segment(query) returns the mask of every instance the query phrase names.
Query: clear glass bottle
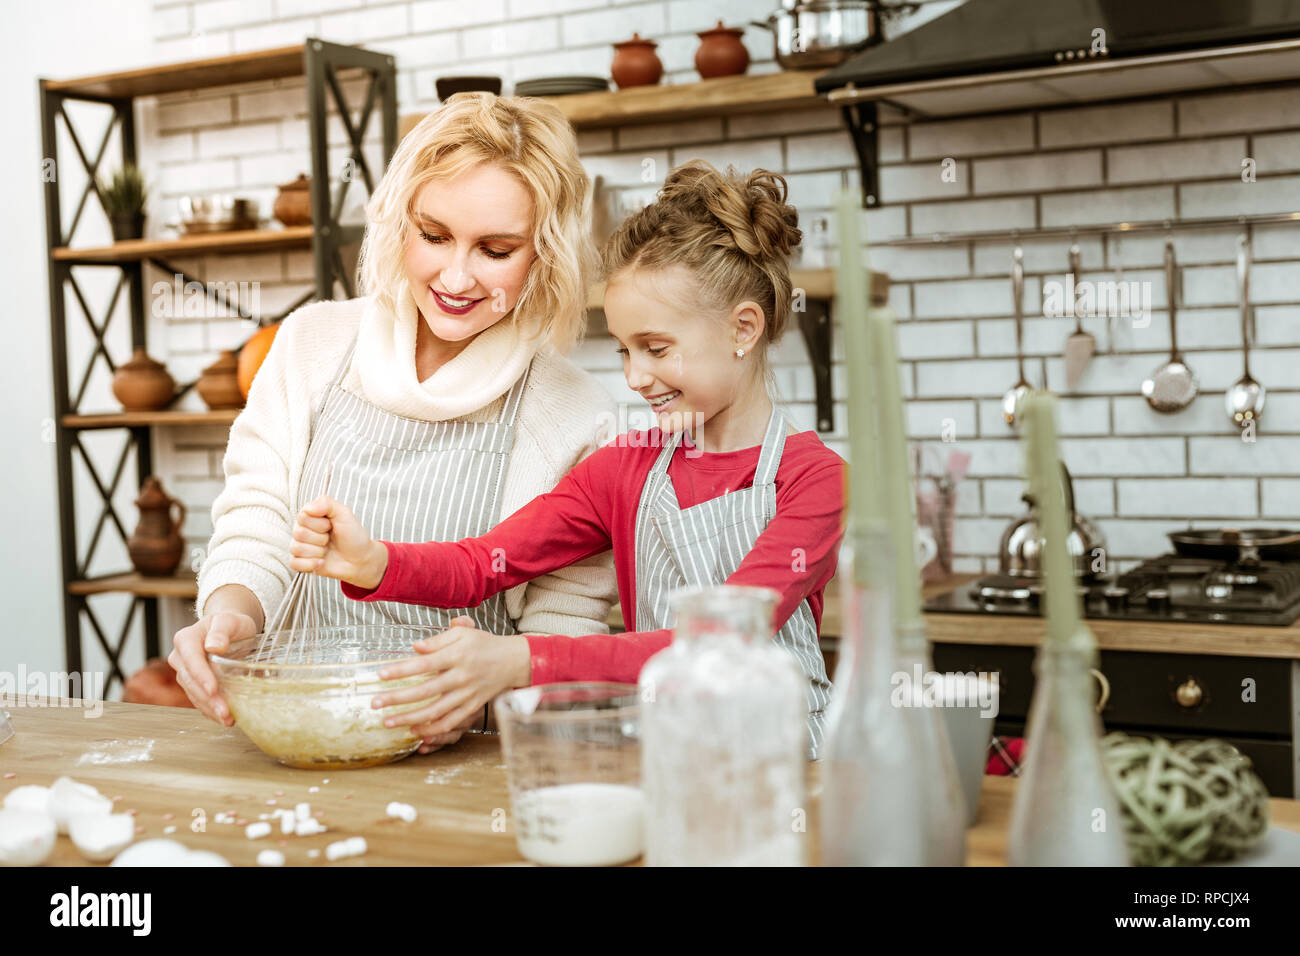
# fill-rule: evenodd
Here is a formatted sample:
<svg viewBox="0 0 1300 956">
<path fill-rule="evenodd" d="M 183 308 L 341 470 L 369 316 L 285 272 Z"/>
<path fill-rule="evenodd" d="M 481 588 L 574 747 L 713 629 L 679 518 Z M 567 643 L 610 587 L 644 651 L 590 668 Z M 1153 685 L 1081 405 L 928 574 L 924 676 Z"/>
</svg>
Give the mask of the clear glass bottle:
<svg viewBox="0 0 1300 956">
<path fill-rule="evenodd" d="M 1128 866 L 1127 846 L 1122 819 L 1100 748 L 1100 720 L 1092 701 L 1093 679 L 1090 671 L 1095 654 L 1092 636 L 1086 629 L 1066 648 L 1058 648 L 1048 641 L 1041 647 L 1035 661 L 1036 680 L 1025 733 L 1026 750 L 1008 832 L 1008 863 L 1013 866 Z"/>
<path fill-rule="evenodd" d="M 642 707 L 642 785 L 646 802 L 645 863 L 652 866 L 745 865 L 801 865 L 806 862 L 806 766 L 807 718 L 806 679 L 789 653 L 770 642 L 777 595 L 768 589 L 725 586 L 680 591 L 672 600 L 677 615 L 673 643 L 646 663 L 639 680 Z"/>
<path fill-rule="evenodd" d="M 930 647 L 923 623 L 899 628 L 899 671 L 909 677 L 904 685 L 912 695 L 911 706 L 902 706 L 901 711 L 908 728 L 914 763 L 920 776 L 921 798 L 925 816 L 926 840 L 925 866 L 961 866 L 965 865 L 967 808 L 943 716 L 938 707 L 923 704 L 924 680 L 934 671 Z"/>
<path fill-rule="evenodd" d="M 847 535 L 839 557 L 842 610 L 841 642 L 822 758 L 821 843 L 823 864 L 831 866 L 917 866 L 926 864 L 927 838 L 920 780 L 910 745 L 908 721 L 891 697 L 899 663 L 894 626 L 892 564 L 889 560 L 890 538 L 887 528 L 881 527 Z"/>
</svg>

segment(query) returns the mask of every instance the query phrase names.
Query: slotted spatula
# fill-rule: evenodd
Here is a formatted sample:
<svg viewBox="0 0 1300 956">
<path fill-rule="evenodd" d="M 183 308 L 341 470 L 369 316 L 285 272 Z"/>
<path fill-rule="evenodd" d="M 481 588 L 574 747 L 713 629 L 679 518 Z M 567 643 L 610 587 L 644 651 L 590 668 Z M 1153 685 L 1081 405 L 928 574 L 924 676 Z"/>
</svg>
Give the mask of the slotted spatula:
<svg viewBox="0 0 1300 956">
<path fill-rule="evenodd" d="M 1076 315 L 1076 330 L 1068 336 L 1064 349 L 1065 376 L 1067 389 L 1071 391 L 1076 387 L 1095 350 L 1096 342 L 1094 336 L 1082 328 L 1082 316 L 1077 309 L 1077 286 L 1081 272 L 1081 258 L 1080 247 L 1074 243 L 1069 249 L 1070 268 L 1076 293 L 1072 310 Z"/>
</svg>

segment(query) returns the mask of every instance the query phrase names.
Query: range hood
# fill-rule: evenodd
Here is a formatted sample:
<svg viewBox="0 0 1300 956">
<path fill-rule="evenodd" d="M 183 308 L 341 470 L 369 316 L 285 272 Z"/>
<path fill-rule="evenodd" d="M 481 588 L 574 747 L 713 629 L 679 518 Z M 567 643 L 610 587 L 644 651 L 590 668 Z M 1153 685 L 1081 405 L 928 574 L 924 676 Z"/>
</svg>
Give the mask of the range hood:
<svg viewBox="0 0 1300 956">
<path fill-rule="evenodd" d="M 818 78 L 815 88 L 836 103 L 883 99 L 919 115 L 942 115 L 1054 105 L 1300 78 L 1300 0 L 969 0 L 963 5 L 903 35 L 871 47 Z"/>
</svg>

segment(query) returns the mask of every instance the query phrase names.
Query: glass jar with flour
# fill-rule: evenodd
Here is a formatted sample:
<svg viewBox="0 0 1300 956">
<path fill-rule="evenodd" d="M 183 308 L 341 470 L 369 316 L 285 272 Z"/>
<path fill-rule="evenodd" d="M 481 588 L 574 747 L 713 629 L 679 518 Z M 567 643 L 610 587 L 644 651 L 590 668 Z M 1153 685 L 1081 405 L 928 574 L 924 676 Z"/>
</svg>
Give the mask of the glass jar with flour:
<svg viewBox="0 0 1300 956">
<path fill-rule="evenodd" d="M 676 617 L 673 643 L 646 663 L 639 681 L 642 704 L 642 782 L 646 803 L 646 864 L 651 865 L 802 865 L 806 859 L 806 680 L 789 653 L 771 643 L 777 594 L 769 589 L 723 586 L 678 591 L 672 598 Z"/>
</svg>

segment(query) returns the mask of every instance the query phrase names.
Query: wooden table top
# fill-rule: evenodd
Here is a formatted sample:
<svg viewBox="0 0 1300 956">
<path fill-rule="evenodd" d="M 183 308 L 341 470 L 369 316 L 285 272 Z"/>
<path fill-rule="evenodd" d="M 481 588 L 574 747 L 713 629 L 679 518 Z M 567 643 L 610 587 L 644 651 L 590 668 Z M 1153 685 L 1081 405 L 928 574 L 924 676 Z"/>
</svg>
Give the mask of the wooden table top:
<svg viewBox="0 0 1300 956">
<path fill-rule="evenodd" d="M 258 852 L 267 848 L 283 851 L 287 865 L 374 866 L 522 864 L 510 822 L 510 803 L 499 737 L 468 735 L 451 748 L 364 770 L 318 772 L 285 767 L 263 754 L 236 728 L 223 728 L 189 709 L 106 702 L 99 718 L 79 706 L 37 707 L 8 705 L 16 735 L 0 747 L 0 793 L 25 784 L 49 785 L 62 774 L 93 785 L 115 801 L 115 812 L 134 809 L 141 832 L 136 840 L 169 836 L 192 848 L 215 851 L 236 865 L 255 865 Z M 1005 835 L 1017 780 L 990 776 L 984 779 L 979 817 L 968 833 L 968 865 L 1005 865 Z M 242 826 L 215 823 L 216 813 L 230 810 L 249 823 L 278 807 L 290 807 L 307 801 L 329 830 L 320 835 L 282 837 L 274 824 L 271 837 L 247 840 Z M 369 851 L 364 855 L 328 863 L 323 852 L 328 843 L 363 835 Z M 1273 824 L 1300 833 L 1300 801 L 1274 798 L 1271 804 Z M 811 860 L 817 860 L 818 765 L 809 766 Z M 59 837 L 50 864 L 88 866 L 67 837 Z M 385 816 L 389 801 L 409 802 L 419 814 L 412 824 Z"/>
</svg>

